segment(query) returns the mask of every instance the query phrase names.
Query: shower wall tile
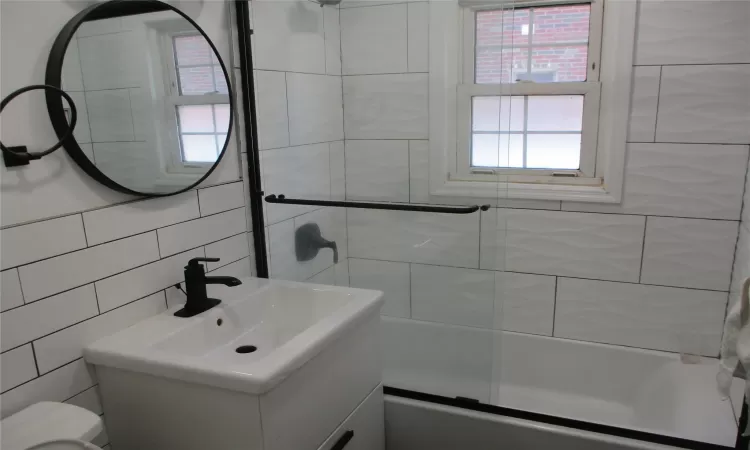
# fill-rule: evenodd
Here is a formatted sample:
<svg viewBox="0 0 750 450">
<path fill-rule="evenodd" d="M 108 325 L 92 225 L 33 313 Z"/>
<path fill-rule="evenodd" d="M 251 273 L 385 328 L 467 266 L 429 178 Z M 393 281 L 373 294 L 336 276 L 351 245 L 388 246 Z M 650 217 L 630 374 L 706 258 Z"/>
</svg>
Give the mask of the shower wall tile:
<svg viewBox="0 0 750 450">
<path fill-rule="evenodd" d="M 133 64 L 133 61 L 144 61 L 142 49 L 142 43 L 135 40 L 136 33 L 126 32 L 110 33 L 88 37 L 82 37 L 78 39 L 78 48 L 85 91 L 96 91 L 134 87 L 140 87 L 143 81 L 142 64 Z M 120 51 L 111 51 L 116 48 Z M 95 114 L 90 109 L 90 114 Z"/>
<path fill-rule="evenodd" d="M 655 132 L 657 108 L 659 97 L 659 86 L 661 74 L 661 67 L 655 66 L 646 66 L 644 67 L 635 67 L 633 71 L 633 81 L 630 116 L 629 129 L 627 138 L 628 142 L 654 142 Z"/>
<path fill-rule="evenodd" d="M 129 90 L 125 89 L 114 89 L 112 90 L 90 91 L 85 92 L 85 101 L 87 106 L 92 142 L 109 142 L 134 141 L 135 137 Z"/>
<path fill-rule="evenodd" d="M 728 291 L 738 231 L 738 222 L 708 220 L 655 217 L 648 217 L 642 267 L 641 283 Z"/>
<path fill-rule="evenodd" d="M 326 73 L 330 75 L 341 75 L 342 70 L 341 45 L 340 18 L 340 13 L 339 9 L 333 8 L 323 8 L 325 33 L 326 61 Z"/>
<path fill-rule="evenodd" d="M 329 152 L 329 144 L 324 143 L 270 150 L 262 152 L 261 157 L 265 190 L 269 194 L 283 194 L 290 198 L 299 198 L 325 200 L 330 199 L 331 187 Z M 313 210 L 316 207 L 291 205 L 267 204 L 266 224 L 273 224 Z"/>
<path fill-rule="evenodd" d="M 400 140 L 346 140 L 346 196 L 348 200 L 364 200 L 401 202 L 408 203 L 410 194 L 409 165 L 409 142 Z"/>
<path fill-rule="evenodd" d="M 552 335 L 555 306 L 555 300 L 556 278 L 551 276 L 534 275 L 508 272 L 496 272 L 495 280 L 494 329 L 544 335 Z"/>
<path fill-rule="evenodd" d="M 623 204 L 618 205 L 587 203 L 563 202 L 562 209 L 569 210 L 617 213 L 650 214 L 654 215 L 739 220 L 742 205 L 742 196 L 749 149 L 748 145 L 672 144 L 629 144 L 625 180 Z"/>
<path fill-rule="evenodd" d="M 0 230 L 0 238 L 2 242 L 2 249 L 0 255 L 3 269 L 20 265 L 81 249 L 86 247 L 86 236 L 80 214 L 72 215 Z"/>
<path fill-rule="evenodd" d="M 24 303 L 23 298 L 23 294 L 21 288 L 18 270 L 14 268 L 1 272 L 0 287 L 2 290 L 0 294 L 0 311 L 3 311 L 20 306 Z"/>
<path fill-rule="evenodd" d="M 407 4 L 397 4 L 367 8 L 341 9 L 341 28 L 343 71 L 345 75 L 392 73 L 403 73 L 408 72 L 408 51 Z"/>
<path fill-rule="evenodd" d="M 411 271 L 412 319 L 484 328 L 492 328 L 493 324 L 495 297 L 495 272 L 481 270 L 416 264 L 411 264 Z"/>
<path fill-rule="evenodd" d="M 346 175 L 345 152 L 345 141 L 336 141 L 329 144 L 330 180 L 330 194 L 331 200 L 345 200 L 346 194 Z"/>
<path fill-rule="evenodd" d="M 711 65 L 707 66 L 665 66 L 662 70 L 661 89 L 656 134 L 656 141 L 667 142 L 698 142 L 747 144 L 750 140 L 750 71 L 750 65 Z M 746 42 L 743 47 L 750 48 L 750 42 Z"/>
<path fill-rule="evenodd" d="M 411 314 L 410 268 L 408 263 L 349 258 L 349 272 L 351 287 L 380 290 L 384 292 L 385 303 L 381 310 L 381 314 L 387 316 L 409 318 Z"/>
<path fill-rule="evenodd" d="M 352 209 L 347 211 L 350 247 L 349 252 L 352 257 L 359 258 L 444 265 L 458 267 L 477 267 L 479 254 L 479 214 L 457 215 L 441 214 L 421 212 Z"/>
<path fill-rule="evenodd" d="M 587 280 L 558 278 L 554 336 L 558 337 L 659 350 L 697 354 L 714 357 L 718 356 L 722 334 L 724 314 L 728 294 L 723 292 Z"/>
<path fill-rule="evenodd" d="M 350 278 L 348 266 L 348 262 L 344 261 L 332 266 L 308 279 L 307 281 L 311 283 L 321 284 L 333 286 L 350 286 L 349 278 Z"/>
<path fill-rule="evenodd" d="M 430 201 L 429 188 L 429 141 L 423 140 L 413 140 L 409 142 L 409 178 L 410 182 L 409 189 L 409 201 L 412 203 L 427 203 Z"/>
<path fill-rule="evenodd" d="M 636 65 L 671 64 L 709 64 L 732 63 L 750 63 L 750 38 L 747 33 L 747 24 L 750 20 L 750 9 L 744 1 L 704 1 L 647 1 L 640 5 L 639 25 L 635 59 Z"/>
<path fill-rule="evenodd" d="M 253 1 L 254 45 L 254 61 L 256 69 L 296 72 L 317 73 L 321 74 L 326 73 L 326 49 L 324 31 L 323 7 L 311 2 L 293 2 L 269 0 Z"/>
<path fill-rule="evenodd" d="M 298 274 L 296 268 L 296 263 L 294 241 L 294 234 L 295 228 L 293 219 L 290 219 L 267 227 L 268 232 L 269 258 L 270 262 L 269 267 L 270 278 L 290 280 L 293 281 L 304 281 L 298 279 Z"/>
<path fill-rule="evenodd" d="M 286 77 L 288 102 L 290 141 L 291 145 L 299 145 L 340 140 L 344 140 L 343 127 L 342 86 L 341 77 L 334 76 L 288 73 Z"/>
<path fill-rule="evenodd" d="M 350 76 L 344 77 L 345 131 L 347 139 L 428 139 L 428 74 L 395 74 L 390 75 Z"/>
<path fill-rule="evenodd" d="M 493 331 L 476 328 L 418 321 L 406 319 L 384 317 L 382 321 L 383 361 L 383 383 L 389 386 L 452 397 L 461 396 L 476 399 L 480 402 L 489 403 L 493 361 Z"/>
<path fill-rule="evenodd" d="M 645 218 L 637 216 L 575 213 L 556 211 L 506 210 L 507 221 L 500 219 L 497 223 L 498 227 L 506 226 L 506 233 L 497 232 L 499 239 L 505 241 L 505 268 L 509 271 L 638 282 Z"/>
<path fill-rule="evenodd" d="M 408 72 L 428 72 L 429 68 L 428 60 L 429 44 L 429 2 L 408 3 Z"/>
<path fill-rule="evenodd" d="M 256 97 L 258 136 L 258 143 L 260 150 L 290 146 L 289 129 L 289 118 L 287 108 L 287 97 L 286 74 L 282 72 L 255 70 L 255 80 L 257 84 Z"/>
</svg>

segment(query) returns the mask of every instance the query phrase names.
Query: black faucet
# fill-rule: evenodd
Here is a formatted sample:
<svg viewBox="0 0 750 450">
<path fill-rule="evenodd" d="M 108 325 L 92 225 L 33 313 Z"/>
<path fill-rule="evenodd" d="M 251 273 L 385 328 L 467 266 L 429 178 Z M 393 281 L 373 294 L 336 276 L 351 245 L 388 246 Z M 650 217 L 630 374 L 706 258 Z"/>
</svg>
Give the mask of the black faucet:
<svg viewBox="0 0 750 450">
<path fill-rule="evenodd" d="M 219 262 L 220 258 L 192 258 L 188 263 L 184 271 L 187 300 L 183 308 L 173 314 L 178 317 L 191 317 L 208 310 L 221 303 L 221 300 L 207 297 L 206 285 L 211 284 L 222 284 L 228 286 L 236 286 L 242 283 L 238 278 L 226 276 L 206 276 L 204 268 L 200 262 Z"/>
</svg>

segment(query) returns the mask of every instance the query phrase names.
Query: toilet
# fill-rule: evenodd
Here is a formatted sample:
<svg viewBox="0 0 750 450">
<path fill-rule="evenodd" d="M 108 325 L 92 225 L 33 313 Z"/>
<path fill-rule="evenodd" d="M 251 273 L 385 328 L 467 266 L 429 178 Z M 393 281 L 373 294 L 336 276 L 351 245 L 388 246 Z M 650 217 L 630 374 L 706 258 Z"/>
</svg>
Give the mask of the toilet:
<svg viewBox="0 0 750 450">
<path fill-rule="evenodd" d="M 99 416 L 83 408 L 73 405 L 54 402 L 41 402 L 30 406 L 19 412 L 0 421 L 0 447 L 4 450 L 100 450 L 100 448 L 90 443 L 103 429 L 102 421 Z"/>
</svg>

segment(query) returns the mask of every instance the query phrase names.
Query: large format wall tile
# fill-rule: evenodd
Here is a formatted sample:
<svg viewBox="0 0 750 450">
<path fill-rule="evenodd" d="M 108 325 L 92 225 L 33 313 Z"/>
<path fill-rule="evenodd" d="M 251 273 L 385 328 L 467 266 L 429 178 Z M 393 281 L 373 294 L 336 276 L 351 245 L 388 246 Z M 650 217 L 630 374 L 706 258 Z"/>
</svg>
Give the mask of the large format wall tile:
<svg viewBox="0 0 750 450">
<path fill-rule="evenodd" d="M 711 66 L 667 66 L 662 69 L 662 76 L 656 134 L 656 142 L 688 142 L 739 143 L 746 144 L 750 142 L 750 65 L 715 65 Z M 744 46 L 750 49 L 750 42 Z"/>
<path fill-rule="evenodd" d="M 401 73 L 408 72 L 407 9 L 407 4 L 399 4 L 366 8 L 357 8 L 341 10 L 341 30 L 343 71 L 343 75 L 392 73 Z"/>
<path fill-rule="evenodd" d="M 408 66 L 409 72 L 427 72 L 429 69 L 429 2 L 408 3 Z"/>
<path fill-rule="evenodd" d="M 503 272 L 497 272 L 495 276 L 495 291 L 494 328 L 503 330 L 546 335 L 552 335 L 555 304 L 556 277 L 537 275 Z"/>
<path fill-rule="evenodd" d="M 489 402 L 493 360 L 493 331 L 470 327 L 424 322 L 405 319 L 384 317 L 382 321 L 383 361 L 383 383 L 389 386 L 413 390 L 451 397 L 461 396 L 476 399 L 482 402 Z"/>
<path fill-rule="evenodd" d="M 333 76 L 287 73 L 287 87 L 290 139 L 291 145 L 299 145 L 340 140 L 344 139 L 343 128 L 343 109 L 342 102 L 341 77 Z"/>
<path fill-rule="evenodd" d="M 349 235 L 349 253 L 352 257 L 396 261 L 421 263 L 460 267 L 477 267 L 479 254 L 479 214 L 454 215 L 419 212 L 352 209 L 347 211 Z"/>
<path fill-rule="evenodd" d="M 638 281 L 645 218 L 637 216 L 575 213 L 556 211 L 506 210 L 507 234 L 497 233 L 506 243 L 506 270 L 512 271 L 622 281 Z M 498 220 L 500 226 L 504 220 Z"/>
<path fill-rule="evenodd" d="M 86 103 L 88 111 L 92 142 L 108 142 L 131 141 L 135 140 L 130 94 L 128 89 L 107 90 L 86 92 Z"/>
<path fill-rule="evenodd" d="M 257 70 L 255 74 L 258 87 L 256 92 L 257 108 L 258 143 L 260 150 L 285 147 L 289 146 L 289 120 L 287 108 L 286 74 L 282 72 Z"/>
<path fill-rule="evenodd" d="M 330 193 L 330 200 L 345 200 L 346 192 L 346 175 L 345 152 L 345 141 L 336 141 L 329 143 L 329 147 Z"/>
<path fill-rule="evenodd" d="M 557 301 L 555 320 L 555 336 L 583 340 L 661 350 L 698 354 L 714 357 L 718 356 L 722 333 L 727 294 L 721 292 L 587 280 L 558 278 Z"/>
<path fill-rule="evenodd" d="M 750 36 L 747 31 L 747 25 L 750 21 L 750 8 L 745 1 L 715 1 L 705 0 L 689 1 L 644 1 L 640 6 L 639 24 L 635 63 L 639 65 L 743 63 L 750 63 Z"/>
<path fill-rule="evenodd" d="M 700 289 L 729 290 L 730 277 L 738 231 L 738 222 L 708 220 L 655 217 L 648 217 L 641 278 L 641 283 L 672 286 L 689 287 Z"/>
<path fill-rule="evenodd" d="M 564 202 L 562 208 L 566 210 L 663 215 L 671 216 L 738 220 L 742 204 L 742 191 L 745 181 L 748 153 L 748 145 L 670 144 L 629 144 L 622 205 Z"/>
<path fill-rule="evenodd" d="M 409 175 L 409 142 L 398 140 L 347 140 L 345 144 L 346 148 L 346 197 L 350 200 L 368 200 L 401 202 L 408 203 L 410 194 Z"/>
<path fill-rule="evenodd" d="M 325 33 L 326 73 L 330 75 L 341 75 L 342 69 L 341 46 L 340 17 L 339 10 L 334 8 L 323 8 Z"/>
<path fill-rule="evenodd" d="M 495 301 L 495 272 L 481 270 L 416 264 L 411 265 L 412 318 L 427 321 L 486 328 L 493 328 L 493 312 Z"/>
<path fill-rule="evenodd" d="M 261 153 L 261 157 L 263 172 L 264 188 L 267 194 L 283 194 L 290 198 L 297 198 L 326 200 L 330 199 L 330 177 L 329 144 L 320 144 L 310 145 L 265 151 Z M 267 204 L 266 224 L 273 224 L 310 211 L 315 207 L 306 206 Z"/>
<path fill-rule="evenodd" d="M 152 232 L 142 234 L 70 253 L 21 267 L 19 273 L 26 303 L 31 302 L 53 294 L 80 286 L 159 259 L 159 255 L 156 232 Z"/>
<path fill-rule="evenodd" d="M 95 245 L 116 239 L 200 217 L 196 190 L 175 196 L 130 203 L 87 212 L 82 215 L 89 245 Z"/>
<path fill-rule="evenodd" d="M 395 75 L 351 76 L 344 77 L 345 131 L 347 139 L 428 139 L 428 74 L 397 74 Z"/>
<path fill-rule="evenodd" d="M 734 257 L 734 261 L 730 291 L 731 293 L 730 299 L 733 298 L 739 299 L 743 283 L 750 275 L 750 223 L 742 222 L 739 228 L 739 236 L 736 247 L 736 251 Z"/>
<path fill-rule="evenodd" d="M 253 2 L 254 44 L 253 55 L 256 68 L 262 70 L 270 70 L 315 73 L 325 73 L 325 43 L 323 13 L 323 9 L 313 2 L 297 2 L 268 0 Z"/>
<path fill-rule="evenodd" d="M 46 258 L 81 249 L 86 247 L 86 238 L 80 214 L 59 218 L 6 229 L 0 231 L 2 242 L 1 260 L 3 269 L 17 266 Z"/>
<path fill-rule="evenodd" d="M 351 287 L 380 290 L 384 292 L 385 303 L 381 310 L 382 315 L 407 318 L 411 316 L 410 265 L 406 263 L 349 258 L 349 273 Z"/>
<path fill-rule="evenodd" d="M 629 128 L 627 140 L 630 142 L 654 142 L 657 110 L 659 95 L 659 86 L 661 74 L 661 67 L 652 67 L 634 67 L 631 106 Z"/>
<path fill-rule="evenodd" d="M 430 199 L 429 190 L 429 141 L 423 140 L 413 140 L 409 142 L 409 178 L 410 182 L 409 191 L 409 201 L 413 203 L 429 203 Z"/>
</svg>

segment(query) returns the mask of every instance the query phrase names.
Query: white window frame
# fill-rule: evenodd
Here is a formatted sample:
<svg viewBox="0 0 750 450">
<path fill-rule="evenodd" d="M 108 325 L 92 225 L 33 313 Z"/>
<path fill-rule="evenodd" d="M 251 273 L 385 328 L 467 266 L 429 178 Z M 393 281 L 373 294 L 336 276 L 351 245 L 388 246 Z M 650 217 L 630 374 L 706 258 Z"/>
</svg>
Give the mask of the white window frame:
<svg viewBox="0 0 750 450">
<path fill-rule="evenodd" d="M 485 0 L 480 2 L 467 0 L 431 1 L 430 16 L 430 192 L 431 196 L 538 199 L 617 203 L 621 202 L 625 151 L 628 122 L 637 6 L 636 0 L 592 0 L 591 22 L 601 23 L 601 39 L 595 39 L 596 27 L 590 37 L 588 75 L 586 82 L 546 83 L 521 82 L 512 84 L 474 85 L 474 15 L 477 10 L 505 7 L 526 7 L 584 3 L 583 1 L 516 0 Z M 582 140 L 581 169 L 577 171 L 522 169 L 470 169 L 471 121 L 471 97 L 478 95 L 560 95 L 579 94 L 585 95 Z"/>
<path fill-rule="evenodd" d="M 171 150 L 167 167 L 169 172 L 186 173 L 201 173 L 214 164 L 209 162 L 189 162 L 183 160 L 181 135 L 177 115 L 177 107 L 185 105 L 201 105 L 230 104 L 228 94 L 181 95 L 174 51 L 174 38 L 182 36 L 193 36 L 201 34 L 193 29 L 189 31 L 175 31 L 163 33 L 161 37 L 161 51 L 163 56 L 162 60 L 167 74 L 165 78 L 165 114 L 168 124 L 167 129 L 175 131 L 170 137 L 175 143 L 169 146 Z"/>
</svg>

